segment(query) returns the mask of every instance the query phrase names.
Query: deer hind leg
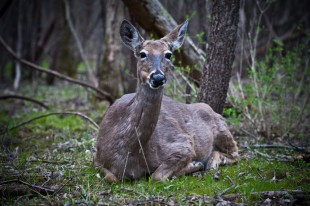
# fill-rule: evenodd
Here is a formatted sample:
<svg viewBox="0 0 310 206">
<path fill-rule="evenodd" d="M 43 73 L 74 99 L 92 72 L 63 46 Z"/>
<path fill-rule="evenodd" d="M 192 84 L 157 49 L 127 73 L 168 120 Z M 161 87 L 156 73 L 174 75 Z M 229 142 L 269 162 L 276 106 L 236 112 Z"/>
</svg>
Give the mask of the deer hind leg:
<svg viewBox="0 0 310 206">
<path fill-rule="evenodd" d="M 180 171 L 180 173 L 175 176 L 185 175 L 183 174 L 189 174 L 200 171 L 201 170 L 203 170 L 204 166 L 205 165 L 201 162 L 195 161 L 193 161 L 189 163 L 184 169 Z"/>
<path fill-rule="evenodd" d="M 154 181 L 164 180 L 175 176 L 177 177 L 186 174 L 194 172 L 199 170 L 203 168 L 203 164 L 199 162 L 192 162 L 192 158 L 194 155 L 190 146 L 188 147 L 173 147 L 173 146 L 170 148 L 176 149 L 178 149 L 177 150 L 169 155 L 167 159 L 163 161 L 161 165 L 156 169 L 152 177 Z"/>
<path fill-rule="evenodd" d="M 240 159 L 238 152 L 238 149 L 236 141 L 234 140 L 232 135 L 223 121 L 219 127 L 218 126 L 219 131 L 215 137 L 213 146 L 213 150 L 209 158 L 208 157 L 207 165 L 206 169 L 217 169 L 220 165 L 231 164 L 238 162 Z"/>
</svg>

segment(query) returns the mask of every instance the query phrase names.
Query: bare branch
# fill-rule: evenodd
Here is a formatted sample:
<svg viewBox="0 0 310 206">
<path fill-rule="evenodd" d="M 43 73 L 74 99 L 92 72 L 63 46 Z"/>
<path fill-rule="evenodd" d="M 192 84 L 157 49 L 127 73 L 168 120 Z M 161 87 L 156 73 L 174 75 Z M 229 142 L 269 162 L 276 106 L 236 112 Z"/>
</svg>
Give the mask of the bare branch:
<svg viewBox="0 0 310 206">
<path fill-rule="evenodd" d="M 301 190 L 277 190 L 273 191 L 270 191 L 254 192 L 249 193 L 252 195 L 257 195 L 261 196 L 265 198 L 274 198 L 277 196 L 286 196 L 293 197 L 296 199 L 302 199 L 310 196 L 309 195 L 309 194 Z M 228 194 L 230 195 L 226 195 L 222 196 L 223 199 L 227 201 L 233 201 L 245 195 L 241 194 Z"/>
<path fill-rule="evenodd" d="M 36 192 L 40 193 L 41 194 L 53 194 L 57 191 L 46 187 L 45 187 L 37 185 L 31 184 L 22 180 L 18 179 L 14 179 L 12 180 L 4 181 L 0 182 L 0 185 L 4 185 L 13 183 L 17 183 L 22 184 L 28 186 L 28 187 Z"/>
<path fill-rule="evenodd" d="M 4 96 L 0 96 L 0 100 L 4 100 L 12 98 L 26 100 L 24 101 L 29 101 L 39 105 L 42 107 L 45 107 L 43 108 L 48 109 L 48 106 L 44 104 L 44 103 L 37 100 L 33 99 L 29 97 L 27 97 L 20 95 L 2 95 Z"/>
<path fill-rule="evenodd" d="M 137 129 L 135 126 L 135 130 L 138 141 L 142 152 L 143 158 L 144 156 L 145 163 L 147 167 L 148 172 L 150 175 L 150 170 L 146 159 L 142 145 L 140 141 L 139 135 L 138 134 Z"/>
<path fill-rule="evenodd" d="M 277 149 L 287 149 L 301 151 L 305 151 L 306 149 L 306 147 L 289 146 L 287 145 L 275 145 L 261 144 L 263 145 L 254 144 L 256 145 L 252 145 L 244 147 L 245 148 L 262 148 Z"/>
<path fill-rule="evenodd" d="M 227 175 L 225 179 L 228 179 L 230 182 L 230 186 L 222 191 L 218 194 L 217 193 L 217 198 L 218 196 L 221 200 L 222 199 L 221 195 L 222 196 L 235 186 L 235 184 L 232 179 L 228 176 Z"/>
<path fill-rule="evenodd" d="M 5 48 L 14 59 L 27 66 L 35 70 L 49 74 L 50 74 L 60 79 L 62 79 L 72 83 L 80 85 L 86 88 L 90 88 L 91 89 L 99 94 L 111 104 L 115 101 L 114 100 L 110 94 L 104 91 L 103 91 L 96 87 L 85 82 L 69 77 L 53 70 L 41 67 L 26 60 L 19 58 L 18 57 L 16 53 L 11 49 L 1 36 L 0 37 L 0 41 L 1 45 Z"/>
<path fill-rule="evenodd" d="M 36 117 L 30 119 L 19 124 L 8 129 L 8 130 L 12 130 L 25 125 L 34 121 L 38 119 L 43 118 L 54 115 L 74 115 L 79 116 L 88 121 L 92 124 L 93 124 L 98 131 L 99 127 L 97 123 L 87 116 L 79 112 L 53 112 L 51 113 L 40 115 Z"/>
<path fill-rule="evenodd" d="M 123 173 L 122 178 L 122 183 L 121 184 L 123 188 L 123 185 L 124 181 L 123 183 L 124 179 L 126 170 L 128 159 L 130 152 L 128 151 L 126 159 Z"/>
</svg>

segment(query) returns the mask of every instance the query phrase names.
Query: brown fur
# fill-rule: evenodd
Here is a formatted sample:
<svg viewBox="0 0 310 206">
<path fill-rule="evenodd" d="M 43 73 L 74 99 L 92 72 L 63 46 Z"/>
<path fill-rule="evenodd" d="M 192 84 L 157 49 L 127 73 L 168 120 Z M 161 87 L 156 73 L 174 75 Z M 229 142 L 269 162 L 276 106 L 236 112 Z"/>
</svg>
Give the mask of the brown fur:
<svg viewBox="0 0 310 206">
<path fill-rule="evenodd" d="M 180 25 L 165 37 L 155 41 L 144 41 L 136 31 L 132 25 L 124 21 L 121 28 L 121 35 L 126 45 L 135 52 L 136 57 L 142 49 L 147 52 L 147 58 L 143 60 L 138 60 L 137 67 L 138 86 L 136 93 L 125 95 L 116 101 L 107 111 L 101 124 L 97 144 L 96 152 L 94 156 L 94 164 L 102 169 L 106 179 L 110 182 L 117 182 L 123 178 L 136 179 L 153 173 L 152 180 L 160 180 L 193 172 L 205 168 L 214 169 L 223 164 L 239 161 L 238 148 L 222 117 L 211 109 L 207 104 L 199 103 L 189 105 L 176 102 L 163 94 L 163 85 L 155 89 L 150 87 L 149 79 L 152 72 L 159 70 L 166 75 L 172 65 L 164 56 L 164 51 L 176 49 L 183 43 L 187 22 Z"/>
</svg>

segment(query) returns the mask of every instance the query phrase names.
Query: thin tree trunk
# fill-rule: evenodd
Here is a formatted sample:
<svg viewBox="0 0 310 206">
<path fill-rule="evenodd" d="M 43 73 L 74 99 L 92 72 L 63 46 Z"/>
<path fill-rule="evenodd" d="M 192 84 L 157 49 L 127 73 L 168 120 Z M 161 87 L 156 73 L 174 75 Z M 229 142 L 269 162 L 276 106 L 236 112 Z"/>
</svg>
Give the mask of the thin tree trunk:
<svg viewBox="0 0 310 206">
<path fill-rule="evenodd" d="M 68 1 L 67 0 L 63 0 L 63 1 L 65 5 L 65 14 L 68 26 L 74 38 L 76 45 L 77 45 L 80 56 L 86 68 L 87 73 L 90 80 L 91 84 L 97 87 L 98 86 L 97 81 L 97 79 L 94 74 L 93 70 L 90 65 L 87 59 L 83 48 L 81 42 L 75 29 L 72 22 L 70 14 L 70 5 Z"/>
<path fill-rule="evenodd" d="M 22 5 L 23 1 L 19 1 L 18 4 L 18 12 L 17 29 L 17 41 L 16 45 L 17 57 L 20 58 L 21 58 L 22 52 L 23 36 L 22 33 L 22 16 L 23 14 L 22 9 Z M 20 62 L 16 62 L 15 67 L 15 75 L 14 84 L 14 88 L 16 91 L 19 87 L 21 78 L 21 66 Z"/>
<path fill-rule="evenodd" d="M 104 40 L 105 48 L 101 64 L 99 68 L 98 74 L 99 84 L 99 88 L 110 93 L 114 99 L 118 97 L 123 93 L 120 70 L 121 68 L 122 59 L 121 50 L 121 40 L 119 34 L 119 29 L 120 23 L 124 18 L 124 4 L 119 0 L 109 0 L 105 2 L 104 14 L 105 26 L 105 38 Z"/>
<path fill-rule="evenodd" d="M 206 62 L 203 68 L 203 76 L 199 93 L 198 94 L 198 102 L 204 102 L 208 104 L 218 113 L 222 113 L 227 94 L 231 73 L 233 60 L 235 55 L 236 37 L 239 18 L 239 12 L 240 0 L 216 0 L 213 4 L 212 11 L 211 30 L 208 39 L 209 45 L 207 51 L 207 57 Z"/>
</svg>

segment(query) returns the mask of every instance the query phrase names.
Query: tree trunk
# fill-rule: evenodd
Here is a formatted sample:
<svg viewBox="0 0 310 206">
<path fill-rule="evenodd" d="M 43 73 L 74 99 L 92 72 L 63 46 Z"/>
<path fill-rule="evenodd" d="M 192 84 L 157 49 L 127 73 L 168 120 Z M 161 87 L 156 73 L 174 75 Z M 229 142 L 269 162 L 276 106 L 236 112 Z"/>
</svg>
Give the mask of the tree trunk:
<svg viewBox="0 0 310 206">
<path fill-rule="evenodd" d="M 98 72 L 99 88 L 111 94 L 113 98 L 116 98 L 123 93 L 120 70 L 121 68 L 121 43 L 120 45 L 121 40 L 119 34 L 119 27 L 120 23 L 124 18 L 124 6 L 121 0 L 109 0 L 105 2 L 104 9 L 104 15 L 103 19 L 105 20 L 105 38 L 104 40 L 105 48 L 101 65 L 99 68 Z"/>
<path fill-rule="evenodd" d="M 231 75 L 232 65 L 235 56 L 234 52 L 236 44 L 237 25 L 239 20 L 239 12 L 240 0 L 218 0 L 213 3 L 212 11 L 211 30 L 208 37 L 209 45 L 207 51 L 207 58 L 203 70 L 203 77 L 201 83 L 200 90 L 198 94 L 198 101 L 208 103 L 213 109 L 213 110 L 220 114 L 222 113 L 227 94 L 230 79 Z"/>
</svg>

